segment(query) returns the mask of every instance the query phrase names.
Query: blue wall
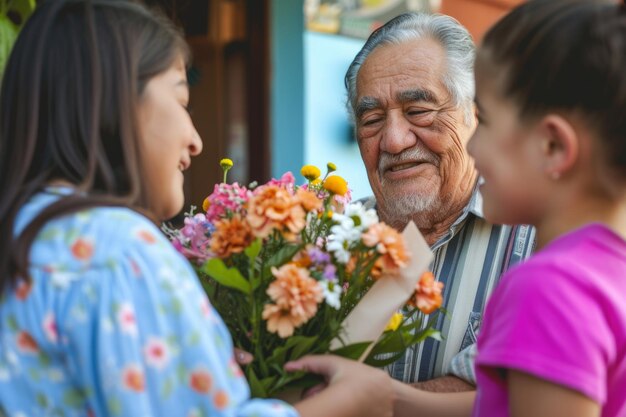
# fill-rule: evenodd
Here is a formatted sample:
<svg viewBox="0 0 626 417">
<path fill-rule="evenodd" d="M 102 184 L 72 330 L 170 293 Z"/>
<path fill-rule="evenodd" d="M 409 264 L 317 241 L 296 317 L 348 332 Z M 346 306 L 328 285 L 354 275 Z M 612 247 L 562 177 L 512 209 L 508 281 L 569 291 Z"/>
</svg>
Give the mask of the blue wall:
<svg viewBox="0 0 626 417">
<path fill-rule="evenodd" d="M 347 180 L 355 198 L 367 196 L 371 191 L 356 143 L 353 139 L 345 104 L 346 95 L 343 80 L 347 67 L 363 44 L 364 40 L 305 31 L 303 19 L 303 1 L 285 0 L 273 0 L 271 4 L 271 43 L 272 59 L 271 102 L 271 173 L 275 178 L 287 171 L 292 171 L 299 182 L 304 180 L 298 175 L 302 164 L 314 164 L 324 171 L 327 162 L 334 162 L 338 168 L 337 174 L 341 175 Z"/>
<path fill-rule="evenodd" d="M 371 190 L 353 133 L 345 105 L 347 95 L 345 89 L 343 80 L 346 71 L 353 58 L 363 45 L 364 40 L 306 31 L 304 35 L 305 69 L 305 147 L 304 159 L 307 163 L 314 164 L 323 169 L 330 160 L 338 166 L 337 174 L 341 175 L 347 180 L 352 191 L 353 199 L 357 199 L 371 194 Z"/>
</svg>

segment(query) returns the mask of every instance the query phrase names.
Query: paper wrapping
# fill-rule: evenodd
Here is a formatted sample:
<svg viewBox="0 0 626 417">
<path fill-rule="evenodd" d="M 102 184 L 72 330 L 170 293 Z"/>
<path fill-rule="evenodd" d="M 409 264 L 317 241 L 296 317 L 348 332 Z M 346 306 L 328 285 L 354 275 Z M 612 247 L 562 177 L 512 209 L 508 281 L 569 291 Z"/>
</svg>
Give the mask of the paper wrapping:
<svg viewBox="0 0 626 417">
<path fill-rule="evenodd" d="M 394 275 L 385 275 L 381 276 L 346 318 L 343 323 L 342 339 L 346 345 L 368 341 L 375 342 L 383 332 L 392 316 L 403 306 L 413 293 L 419 279 L 428 268 L 433 258 L 433 254 L 423 237 L 414 223 L 410 221 L 402 233 L 406 247 L 410 254 L 410 260 L 407 266 Z M 337 338 L 331 342 L 331 350 L 342 347 L 342 341 Z M 374 343 L 372 343 L 359 360 L 363 361 L 367 356 Z"/>
</svg>

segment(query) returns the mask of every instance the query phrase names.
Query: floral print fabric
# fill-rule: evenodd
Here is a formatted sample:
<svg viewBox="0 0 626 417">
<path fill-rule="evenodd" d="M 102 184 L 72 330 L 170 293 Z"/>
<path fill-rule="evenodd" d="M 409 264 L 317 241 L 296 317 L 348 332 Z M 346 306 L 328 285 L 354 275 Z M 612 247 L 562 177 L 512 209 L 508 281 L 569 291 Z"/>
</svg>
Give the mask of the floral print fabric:
<svg viewBox="0 0 626 417">
<path fill-rule="evenodd" d="M 0 405 L 7 416 L 255 416 L 297 416 L 295 409 L 279 401 L 250 399 L 247 383 L 234 359 L 230 335 L 220 318 L 209 303 L 190 265 L 146 218 L 126 208 L 96 208 L 54 219 L 41 229 L 30 250 L 30 283 L 25 280 L 3 294 L 0 304 Z M 16 232 L 20 232 L 42 209 L 68 191 L 57 189 L 36 195 L 19 213 Z"/>
</svg>

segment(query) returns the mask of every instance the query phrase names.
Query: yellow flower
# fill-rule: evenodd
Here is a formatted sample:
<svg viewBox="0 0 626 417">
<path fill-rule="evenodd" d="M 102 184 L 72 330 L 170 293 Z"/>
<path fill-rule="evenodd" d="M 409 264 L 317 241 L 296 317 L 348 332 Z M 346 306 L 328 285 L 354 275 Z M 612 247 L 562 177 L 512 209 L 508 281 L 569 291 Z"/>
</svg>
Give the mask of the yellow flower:
<svg viewBox="0 0 626 417">
<path fill-rule="evenodd" d="M 227 170 L 233 167 L 233 165 L 234 165 L 232 160 L 228 158 L 225 158 L 220 160 L 220 165 L 222 168 L 223 169 Z"/>
<path fill-rule="evenodd" d="M 301 169 L 301 173 L 307 180 L 311 181 L 315 180 L 320 177 L 321 173 L 320 169 L 317 167 L 313 165 L 304 165 Z"/>
<path fill-rule="evenodd" d="M 311 185 L 314 186 L 319 186 L 321 184 L 322 180 L 319 178 L 318 178 L 311 181 Z"/>
<path fill-rule="evenodd" d="M 333 172 L 337 170 L 337 168 L 335 164 L 331 162 L 329 162 L 327 163 L 327 167 L 328 173 L 329 173 Z"/>
<path fill-rule="evenodd" d="M 334 175 L 328 177 L 323 184 L 323 188 L 333 194 L 342 196 L 346 194 L 348 189 L 347 182 L 343 178 L 339 176 Z"/>
<path fill-rule="evenodd" d="M 203 212 L 207 212 L 210 206 L 210 202 L 209 197 L 206 197 L 203 202 L 202 205 L 202 209 L 205 211 Z"/>
<path fill-rule="evenodd" d="M 233 166 L 233 162 L 232 160 L 227 158 L 223 158 L 220 162 L 220 165 L 223 171 L 223 182 L 226 183 L 228 170 L 229 171 Z"/>
<path fill-rule="evenodd" d="M 400 325 L 401 324 L 403 319 L 403 315 L 400 313 L 395 313 L 391 318 L 388 323 L 384 331 L 395 331 Z"/>
</svg>

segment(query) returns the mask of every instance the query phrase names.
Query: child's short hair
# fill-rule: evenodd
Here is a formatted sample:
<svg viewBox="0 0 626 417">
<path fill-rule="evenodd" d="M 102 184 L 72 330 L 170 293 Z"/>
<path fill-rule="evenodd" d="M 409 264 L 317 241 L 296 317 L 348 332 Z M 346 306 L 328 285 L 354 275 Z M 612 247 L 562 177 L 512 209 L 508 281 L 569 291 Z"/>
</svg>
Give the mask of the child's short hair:
<svg viewBox="0 0 626 417">
<path fill-rule="evenodd" d="M 522 5 L 498 22 L 486 35 L 478 56 L 477 71 L 499 71 L 494 75 L 503 96 L 512 99 L 519 107 L 522 117 L 534 116 L 550 111 L 571 111 L 582 117 L 602 141 L 612 167 L 626 176 L 626 4 L 617 5 L 614 1 L 580 0 L 534 0 Z"/>
</svg>

